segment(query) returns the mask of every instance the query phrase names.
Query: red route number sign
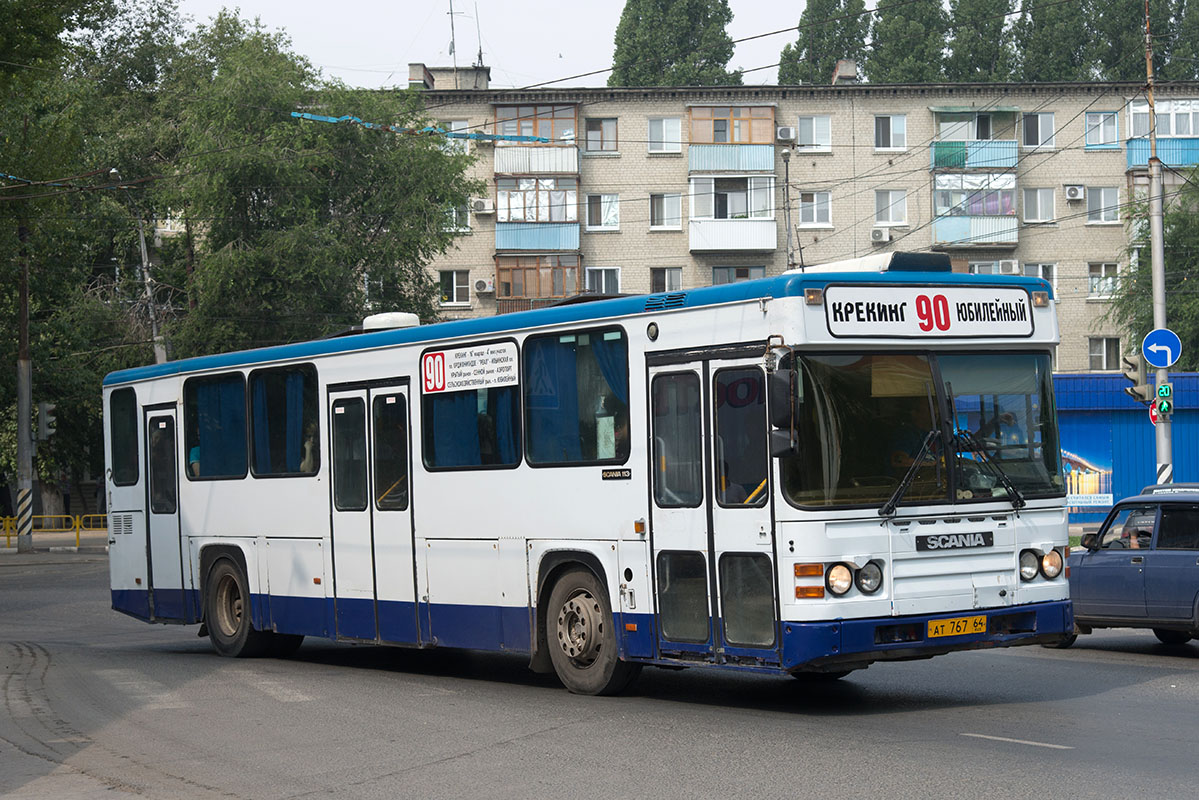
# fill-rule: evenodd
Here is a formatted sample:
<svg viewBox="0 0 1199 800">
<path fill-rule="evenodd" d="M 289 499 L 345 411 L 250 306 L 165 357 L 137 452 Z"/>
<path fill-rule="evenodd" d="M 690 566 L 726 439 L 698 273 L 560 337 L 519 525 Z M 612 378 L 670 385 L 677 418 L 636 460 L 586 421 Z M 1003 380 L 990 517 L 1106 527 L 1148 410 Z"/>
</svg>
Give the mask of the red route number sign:
<svg viewBox="0 0 1199 800">
<path fill-rule="evenodd" d="M 951 325 L 951 320 L 948 299 L 943 295 L 939 294 L 931 297 L 927 295 L 917 295 L 915 303 L 916 311 L 920 330 L 927 332 L 936 329 L 942 331 L 948 331 Z"/>
<path fill-rule="evenodd" d="M 441 352 L 425 354 L 423 361 L 423 373 L 424 391 L 428 393 L 445 391 L 446 385 L 446 375 L 445 354 Z"/>
</svg>

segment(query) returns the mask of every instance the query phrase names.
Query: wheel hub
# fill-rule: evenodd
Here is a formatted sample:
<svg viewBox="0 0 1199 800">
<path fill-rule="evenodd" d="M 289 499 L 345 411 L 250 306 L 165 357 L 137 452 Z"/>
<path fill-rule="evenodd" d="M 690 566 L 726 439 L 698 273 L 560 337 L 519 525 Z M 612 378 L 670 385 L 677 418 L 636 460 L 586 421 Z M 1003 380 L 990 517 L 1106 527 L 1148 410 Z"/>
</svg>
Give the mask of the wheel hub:
<svg viewBox="0 0 1199 800">
<path fill-rule="evenodd" d="M 594 662 L 598 656 L 603 634 L 602 610 L 599 603 L 589 592 L 579 591 L 568 599 L 560 609 L 557 620 L 557 634 L 558 642 L 563 651 L 572 661 L 581 666 L 588 666 Z"/>
</svg>

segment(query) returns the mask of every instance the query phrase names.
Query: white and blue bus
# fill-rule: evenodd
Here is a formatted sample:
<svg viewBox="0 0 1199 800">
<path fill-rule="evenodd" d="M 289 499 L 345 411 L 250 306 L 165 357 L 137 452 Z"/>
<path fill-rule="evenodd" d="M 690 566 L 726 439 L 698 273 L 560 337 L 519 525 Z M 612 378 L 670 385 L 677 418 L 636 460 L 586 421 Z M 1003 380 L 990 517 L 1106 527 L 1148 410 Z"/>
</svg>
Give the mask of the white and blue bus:
<svg viewBox="0 0 1199 800">
<path fill-rule="evenodd" d="M 203 625 L 216 651 L 231 657 L 291 653 L 305 636 L 348 642 L 517 652 L 579 693 L 606 694 L 622 690 L 644 665 L 702 666 L 831 679 L 879 661 L 914 659 L 966 649 L 1062 641 L 1074 628 L 1063 564 L 1069 539 L 1050 364 L 1058 336 L 1052 289 L 1040 278 L 955 274 L 942 254 L 884 254 L 725 286 L 582 302 L 494 317 L 375 330 L 318 341 L 197 358 L 112 373 L 103 381 L 112 606 L 147 622 Z"/>
</svg>

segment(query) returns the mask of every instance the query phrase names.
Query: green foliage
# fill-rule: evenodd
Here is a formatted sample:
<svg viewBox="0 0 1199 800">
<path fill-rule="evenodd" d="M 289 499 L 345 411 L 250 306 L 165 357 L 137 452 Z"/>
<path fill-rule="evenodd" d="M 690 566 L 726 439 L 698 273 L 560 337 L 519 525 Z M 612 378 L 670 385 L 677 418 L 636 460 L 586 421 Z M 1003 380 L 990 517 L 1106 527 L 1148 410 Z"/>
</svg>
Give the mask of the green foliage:
<svg viewBox="0 0 1199 800">
<path fill-rule="evenodd" d="M 1181 358 L 1170 370 L 1175 371 L 1199 371 L 1199 281 L 1199 171 L 1191 171 L 1188 182 L 1173 201 L 1168 203 L 1163 221 L 1165 262 L 1166 316 L 1168 327 L 1176 332 L 1184 344 Z M 1132 250 L 1131 266 L 1121 279 L 1107 316 L 1109 320 L 1117 322 L 1127 335 L 1126 351 L 1135 352 L 1146 334 L 1153 329 L 1151 259 L 1148 224 L 1142 207 L 1137 209 L 1137 215 L 1141 218 Z"/>
<path fill-rule="evenodd" d="M 944 81 L 944 47 L 948 20 L 939 0 L 919 0 L 917 2 L 897 7 L 893 4 L 880 6 L 871 29 L 871 47 L 867 52 L 865 69 L 870 81 L 877 83 L 930 83 Z"/>
<path fill-rule="evenodd" d="M 1040 0 L 1024 0 L 1019 18 L 1014 25 L 1015 47 L 1017 58 L 1014 79 L 1025 82 L 1080 81 L 1091 79 L 1094 68 L 1093 53 L 1087 28 L 1087 17 L 1073 4 L 1046 5 Z"/>
<path fill-rule="evenodd" d="M 613 69 L 608 81 L 608 86 L 700 86 L 741 85 L 740 72 L 727 72 L 727 65 L 733 54 L 734 45 L 726 30 L 733 16 L 726 0 L 627 0 L 616 31 Z"/>
<path fill-rule="evenodd" d="M 945 60 L 945 79 L 954 82 L 1001 82 L 1011 79 L 1014 59 L 1011 30 L 1006 15 L 1012 10 L 1012 0 L 949 0 L 950 17 L 953 21 L 948 42 L 948 54 Z"/>
<path fill-rule="evenodd" d="M 845 58 L 854 59 L 860 64 L 863 58 L 870 17 L 865 11 L 865 0 L 808 0 L 800 19 L 798 39 L 795 44 L 786 44 L 780 55 L 778 83 L 783 85 L 804 83 L 825 84 L 830 83 L 837 60 Z"/>
<path fill-rule="evenodd" d="M 1089 0 L 1090 40 L 1096 48 L 1098 77 L 1103 80 L 1119 80 L 1142 81 L 1146 80 L 1145 39 L 1145 0 Z M 1176 0 L 1149 0 L 1151 28 L 1154 35 L 1154 72 L 1163 72 L 1169 60 L 1173 39 L 1166 34 L 1173 33 L 1172 29 Z"/>
<path fill-rule="evenodd" d="M 1175 26 L 1169 33 L 1173 38 L 1170 61 L 1166 68 L 1166 78 L 1174 80 L 1199 80 L 1199 0 L 1179 0 L 1176 7 Z"/>
</svg>

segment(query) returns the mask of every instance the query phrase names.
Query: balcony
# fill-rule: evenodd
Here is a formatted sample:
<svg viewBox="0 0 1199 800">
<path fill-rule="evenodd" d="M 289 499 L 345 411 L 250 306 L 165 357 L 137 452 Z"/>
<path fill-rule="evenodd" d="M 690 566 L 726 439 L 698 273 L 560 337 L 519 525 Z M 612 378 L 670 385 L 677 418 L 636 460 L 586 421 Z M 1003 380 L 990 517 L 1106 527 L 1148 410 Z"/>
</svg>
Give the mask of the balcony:
<svg viewBox="0 0 1199 800">
<path fill-rule="evenodd" d="M 1018 244 L 1018 220 L 1013 214 L 1004 216 L 945 216 L 933 218 L 933 247 L 941 249 L 956 249 L 1014 247 Z"/>
<path fill-rule="evenodd" d="M 578 148 L 574 146 L 544 146 L 514 146 L 496 147 L 494 173 L 505 175 L 575 174 L 579 174 L 579 163 Z"/>
<path fill-rule="evenodd" d="M 777 249 L 777 222 L 773 219 L 690 219 L 689 224 L 689 242 L 691 251 L 771 251 Z"/>
<path fill-rule="evenodd" d="M 1018 159 L 1018 149 L 1016 140 L 980 140 L 976 141 L 935 141 L 930 144 L 931 163 L 930 170 L 974 169 L 1011 169 L 1016 166 Z"/>
<path fill-rule="evenodd" d="M 773 145 L 705 144 L 693 144 L 688 146 L 689 171 L 694 172 L 774 172 L 775 149 Z"/>
<path fill-rule="evenodd" d="M 1157 142 L 1157 155 L 1164 165 L 1174 167 L 1188 167 L 1199 165 L 1199 137 L 1158 137 Z M 1147 168 L 1150 149 L 1148 139 L 1139 138 L 1127 140 L 1127 169 Z"/>
<path fill-rule="evenodd" d="M 580 238 L 580 227 L 578 222 L 550 223 L 507 222 L 496 224 L 496 250 L 578 251 Z"/>
</svg>

